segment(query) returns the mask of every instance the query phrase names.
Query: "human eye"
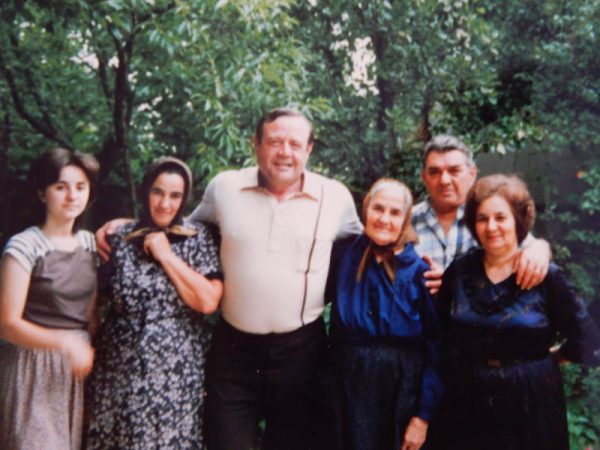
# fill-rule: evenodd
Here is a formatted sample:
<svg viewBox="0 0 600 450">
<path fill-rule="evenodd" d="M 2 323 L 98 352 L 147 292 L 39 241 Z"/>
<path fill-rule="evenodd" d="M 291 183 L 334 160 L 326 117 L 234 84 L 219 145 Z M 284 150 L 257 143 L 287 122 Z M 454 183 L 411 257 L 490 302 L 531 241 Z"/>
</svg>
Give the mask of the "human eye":
<svg viewBox="0 0 600 450">
<path fill-rule="evenodd" d="M 449 170 L 452 175 L 458 175 L 462 173 L 463 169 L 461 166 L 454 166 L 449 169 L 451 170 Z"/>
<path fill-rule="evenodd" d="M 436 167 L 432 167 L 427 170 L 427 171 L 430 176 L 436 176 L 440 174 L 440 169 Z"/>
<path fill-rule="evenodd" d="M 298 151 L 302 149 L 302 145 L 300 142 L 296 141 L 291 141 L 290 144 L 290 146 L 293 150 Z"/>
</svg>

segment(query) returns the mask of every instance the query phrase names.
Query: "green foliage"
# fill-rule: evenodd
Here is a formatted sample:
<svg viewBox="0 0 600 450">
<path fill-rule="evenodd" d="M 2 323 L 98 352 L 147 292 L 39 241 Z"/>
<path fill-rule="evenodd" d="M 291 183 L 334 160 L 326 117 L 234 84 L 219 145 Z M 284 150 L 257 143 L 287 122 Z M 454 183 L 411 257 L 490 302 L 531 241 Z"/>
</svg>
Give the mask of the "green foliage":
<svg viewBox="0 0 600 450">
<path fill-rule="evenodd" d="M 456 102 L 456 110 L 465 109 L 460 105 L 469 99 L 479 102 L 494 96 L 495 70 L 492 63 L 497 52 L 493 44 L 495 31 L 488 26 L 484 19 L 485 8 L 474 8 L 466 1 L 373 2 L 324 0 L 315 4 L 305 3 L 297 7 L 296 15 L 302 26 L 298 31 L 302 41 L 311 43 L 314 52 L 321 55 L 321 64 L 314 66 L 313 91 L 330 99 L 331 110 L 318 122 L 321 126 L 319 152 L 313 156 L 316 161 L 325 164 L 330 171 L 348 182 L 355 191 L 362 193 L 377 178 L 386 175 L 404 179 L 415 189 L 419 189 L 420 145 L 433 133 L 452 130 L 460 135 L 470 131 L 460 127 L 460 118 L 445 106 Z M 356 61 L 361 58 L 374 61 L 360 74 L 361 64 Z"/>
<path fill-rule="evenodd" d="M 599 412 L 600 396 L 600 369 L 586 369 L 576 365 L 570 365 L 562 366 L 568 410 L 567 416 L 570 436 L 570 448 L 585 450 L 592 445 L 598 446 L 600 442 L 600 416 Z"/>
<path fill-rule="evenodd" d="M 53 144 L 96 153 L 104 170 L 101 200 L 111 195 L 121 199 L 116 209 L 114 202 L 97 205 L 96 217 L 103 220 L 107 214 L 131 213 L 135 203 L 134 188 L 149 161 L 162 154 L 176 155 L 190 162 L 201 188 L 216 173 L 229 167 L 251 164 L 252 157 L 250 139 L 255 118 L 265 110 L 278 105 L 296 103 L 312 111 L 326 109 L 325 102 L 310 93 L 304 66 L 310 64 L 311 54 L 289 33 L 298 24 L 287 12 L 290 1 L 219 2 L 215 1 L 113 1 L 105 2 L 75 1 L 60 5 L 31 2 L 5 2 L 2 6 L 3 21 L 0 25 L 0 55 L 4 77 L 0 86 L 4 114 L 11 124 L 4 129 L 9 138 L 4 149 L 12 183 L 21 184 L 24 171 L 32 157 Z"/>
<path fill-rule="evenodd" d="M 135 206 L 135 187 L 149 161 L 167 153 L 187 160 L 195 175 L 194 204 L 209 178 L 225 169 L 253 164 L 251 137 L 257 117 L 266 109 L 286 104 L 298 105 L 316 122 L 317 147 L 311 158 L 312 168 L 346 182 L 358 200 L 374 180 L 385 175 L 403 179 L 418 196 L 424 192 L 419 179 L 421 145 L 434 133 L 449 132 L 460 136 L 478 152 L 528 154 L 533 150 L 556 163 L 540 175 L 539 219 L 536 232 L 551 241 L 556 262 L 566 268 L 579 293 L 592 301 L 600 290 L 600 88 L 600 0 L 526 2 L 513 0 L 311 1 L 287 0 L 127 0 L 50 2 L 5 0 L 0 9 L 0 242 L 25 225 L 25 174 L 30 161 L 45 148 L 58 145 L 96 153 L 103 168 L 100 196 L 92 215 L 94 227 L 113 215 L 130 215 Z M 571 366 L 564 368 L 572 448 L 600 444 L 600 379 L 598 371 Z"/>
</svg>

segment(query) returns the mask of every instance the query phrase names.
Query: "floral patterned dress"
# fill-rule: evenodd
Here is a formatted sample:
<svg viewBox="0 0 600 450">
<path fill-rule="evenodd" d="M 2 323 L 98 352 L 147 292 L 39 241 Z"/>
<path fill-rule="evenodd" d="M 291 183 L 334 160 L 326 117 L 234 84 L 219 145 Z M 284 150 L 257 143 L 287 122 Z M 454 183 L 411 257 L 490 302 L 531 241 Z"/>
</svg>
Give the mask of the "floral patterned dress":
<svg viewBox="0 0 600 450">
<path fill-rule="evenodd" d="M 123 240 L 123 236 L 133 230 L 135 224 L 129 224 L 110 238 L 113 251 L 109 265 L 109 279 L 112 295 L 108 314 L 95 341 L 96 359 L 86 389 L 86 426 L 85 449 L 203 449 L 202 426 L 205 352 L 208 338 L 204 316 L 185 305 L 161 266 L 142 252 L 140 246 Z M 196 236 L 172 242 L 172 250 L 193 268 L 209 278 L 221 278 L 221 273 L 216 242 L 210 229 L 201 225 L 194 225 L 199 232 Z"/>
</svg>

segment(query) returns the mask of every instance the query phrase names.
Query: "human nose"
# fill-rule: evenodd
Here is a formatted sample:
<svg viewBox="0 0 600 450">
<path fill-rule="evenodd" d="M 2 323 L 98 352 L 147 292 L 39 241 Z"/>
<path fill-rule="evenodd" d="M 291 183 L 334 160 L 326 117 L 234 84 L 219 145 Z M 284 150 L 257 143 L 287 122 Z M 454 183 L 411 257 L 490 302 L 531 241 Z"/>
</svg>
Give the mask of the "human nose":
<svg viewBox="0 0 600 450">
<path fill-rule="evenodd" d="M 494 219 L 490 219 L 487 224 L 487 228 L 490 230 L 495 230 L 497 227 L 497 223 Z"/>
<path fill-rule="evenodd" d="M 279 153 L 284 156 L 286 156 L 290 154 L 291 152 L 291 148 L 289 144 L 290 143 L 284 142 L 280 145 L 279 149 Z"/>
<path fill-rule="evenodd" d="M 169 207 L 170 201 L 169 203 L 169 198 L 166 196 L 161 197 L 159 204 L 162 209 L 166 209 Z"/>
<path fill-rule="evenodd" d="M 440 179 L 442 183 L 449 183 L 451 179 L 450 174 L 449 175 L 448 171 L 442 171 Z"/>
<path fill-rule="evenodd" d="M 383 211 L 379 216 L 379 222 L 385 224 L 389 223 L 390 219 L 390 215 L 388 211 Z"/>
</svg>

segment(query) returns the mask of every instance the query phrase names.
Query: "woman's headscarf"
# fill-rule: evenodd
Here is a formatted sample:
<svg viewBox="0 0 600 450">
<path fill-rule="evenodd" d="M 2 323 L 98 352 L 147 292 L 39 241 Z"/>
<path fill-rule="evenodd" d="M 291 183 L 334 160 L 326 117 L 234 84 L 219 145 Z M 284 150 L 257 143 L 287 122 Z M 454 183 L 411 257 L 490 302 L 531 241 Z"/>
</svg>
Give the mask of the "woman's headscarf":
<svg viewBox="0 0 600 450">
<path fill-rule="evenodd" d="M 418 242 L 418 237 L 412 225 L 412 213 L 413 199 L 409 188 L 404 184 L 399 181 L 389 178 L 381 178 L 374 183 L 363 199 L 363 205 L 362 209 L 363 223 L 366 224 L 367 210 L 372 199 L 381 190 L 390 188 L 398 191 L 403 198 L 403 205 L 404 221 L 399 234 L 398 239 L 394 242 L 385 246 L 378 245 L 369 239 L 369 243 L 361 259 L 357 272 L 357 281 L 360 281 L 368 261 L 371 256 L 375 257 L 377 256 L 381 257 L 383 267 L 390 280 L 394 281 L 395 265 L 395 256 L 396 252 L 402 249 L 409 242 Z"/>
<path fill-rule="evenodd" d="M 178 236 L 185 238 L 197 234 L 195 230 L 183 227 L 183 212 L 189 198 L 192 186 L 192 175 L 190 169 L 184 162 L 177 158 L 171 157 L 161 157 L 153 162 L 147 169 L 142 181 L 139 191 L 139 196 L 141 205 L 140 218 L 139 222 L 133 231 L 124 238 L 129 240 L 144 236 L 155 231 L 162 231 L 166 233 L 170 241 Z M 149 198 L 151 187 L 161 173 L 174 173 L 180 175 L 184 182 L 184 188 L 182 201 L 178 210 L 173 219 L 166 228 L 161 228 L 157 227 L 152 218 L 149 203 Z"/>
</svg>

